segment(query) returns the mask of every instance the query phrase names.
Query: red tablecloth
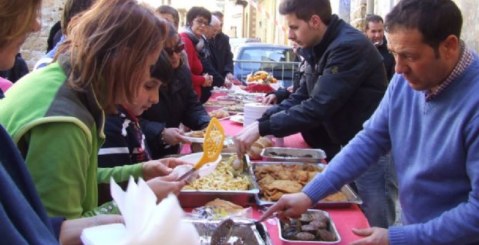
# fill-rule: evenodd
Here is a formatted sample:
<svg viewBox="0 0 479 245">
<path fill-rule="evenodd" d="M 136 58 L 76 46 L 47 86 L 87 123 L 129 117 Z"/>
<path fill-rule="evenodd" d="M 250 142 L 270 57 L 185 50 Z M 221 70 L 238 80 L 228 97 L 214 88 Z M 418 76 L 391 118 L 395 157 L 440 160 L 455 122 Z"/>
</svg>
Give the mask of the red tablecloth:
<svg viewBox="0 0 479 245">
<path fill-rule="evenodd" d="M 358 206 L 354 204 L 349 206 L 337 208 L 324 208 L 323 210 L 329 213 L 332 220 L 335 224 L 341 239 L 341 240 L 338 244 L 348 244 L 351 242 L 360 238 L 352 233 L 351 228 L 364 228 L 369 227 L 368 221 Z M 305 148 L 310 148 L 304 141 L 300 134 L 295 134 L 284 138 L 284 147 Z M 270 236 L 274 244 L 296 244 L 294 243 L 289 243 L 281 241 L 279 237 L 278 228 L 274 221 L 271 219 L 265 222 Z M 221 123 L 224 128 L 226 135 L 233 136 L 242 129 L 242 125 L 226 120 L 221 120 Z M 262 214 L 255 208 L 253 214 L 254 218 L 259 218 Z M 189 145 L 182 148 L 182 153 L 189 153 L 190 151 Z"/>
</svg>

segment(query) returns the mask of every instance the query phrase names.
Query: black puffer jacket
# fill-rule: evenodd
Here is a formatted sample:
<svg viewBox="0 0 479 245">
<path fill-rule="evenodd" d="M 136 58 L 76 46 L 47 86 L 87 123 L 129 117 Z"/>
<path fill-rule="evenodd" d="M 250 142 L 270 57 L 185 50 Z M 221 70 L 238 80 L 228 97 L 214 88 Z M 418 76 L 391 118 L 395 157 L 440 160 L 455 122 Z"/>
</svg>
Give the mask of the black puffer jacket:
<svg viewBox="0 0 479 245">
<path fill-rule="evenodd" d="M 272 135 L 281 137 L 301 132 L 307 143 L 313 147 L 324 147 L 324 141 L 328 144 L 345 145 L 362 127 L 363 122 L 368 119 L 378 105 L 386 89 L 386 75 L 381 56 L 377 50 L 363 34 L 334 15 L 321 42 L 312 48 L 304 50 L 308 64 L 302 78 L 299 89 L 286 100 L 268 110 L 260 120 L 259 129 L 261 135 Z"/>
<path fill-rule="evenodd" d="M 197 96 L 192 87 L 191 77 L 190 72 L 186 66 L 182 65 L 181 67 L 174 71 L 174 77 L 167 88 L 162 87 L 160 90 L 159 103 L 154 105 L 142 114 L 141 125 L 147 141 L 152 158 L 157 159 L 169 154 L 173 154 L 178 153 L 179 145 L 171 146 L 166 145 L 161 140 L 161 133 L 164 128 L 177 127 L 182 123 L 191 129 L 196 130 L 203 129 L 208 125 L 210 118 L 206 111 L 199 101 Z"/>
</svg>

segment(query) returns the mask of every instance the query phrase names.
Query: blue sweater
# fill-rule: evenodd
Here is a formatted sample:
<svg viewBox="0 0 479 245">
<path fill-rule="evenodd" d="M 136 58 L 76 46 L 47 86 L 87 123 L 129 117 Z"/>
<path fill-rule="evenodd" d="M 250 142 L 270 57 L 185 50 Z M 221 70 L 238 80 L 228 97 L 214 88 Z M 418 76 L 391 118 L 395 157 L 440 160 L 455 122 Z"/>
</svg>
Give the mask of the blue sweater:
<svg viewBox="0 0 479 245">
<path fill-rule="evenodd" d="M 0 125 L 0 219 L 0 230 L 1 244 L 58 244 L 52 225 L 58 233 L 62 221 L 58 219 L 49 219 L 36 191 L 31 178 L 22 157 L 4 129 Z"/>
<path fill-rule="evenodd" d="M 331 162 L 324 174 L 318 176 L 302 190 L 315 202 L 339 189 L 342 185 L 351 181 L 367 169 L 368 165 L 376 163 L 379 157 L 390 149 L 397 173 L 404 226 L 389 227 L 390 244 L 462 244 L 479 242 L 479 95 L 479 61 L 476 53 L 471 65 L 441 93 L 427 102 L 424 93 L 411 89 L 402 75 L 394 76 L 380 105 L 370 119 L 365 123 L 364 128 Z"/>
</svg>

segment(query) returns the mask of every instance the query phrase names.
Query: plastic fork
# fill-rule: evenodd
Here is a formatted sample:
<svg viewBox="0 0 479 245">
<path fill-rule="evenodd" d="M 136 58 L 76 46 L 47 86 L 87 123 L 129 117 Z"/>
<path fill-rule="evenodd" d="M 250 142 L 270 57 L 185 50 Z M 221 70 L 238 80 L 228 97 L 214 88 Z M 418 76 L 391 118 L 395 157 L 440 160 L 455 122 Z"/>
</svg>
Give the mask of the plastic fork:
<svg viewBox="0 0 479 245">
<path fill-rule="evenodd" d="M 214 162 L 217 160 L 223 148 L 225 136 L 224 134 L 224 130 L 217 118 L 213 117 L 210 122 L 206 129 L 206 131 L 203 146 L 203 153 L 200 159 L 193 167 L 193 168 L 184 174 L 179 178 L 179 181 L 185 180 L 207 163 Z"/>
</svg>

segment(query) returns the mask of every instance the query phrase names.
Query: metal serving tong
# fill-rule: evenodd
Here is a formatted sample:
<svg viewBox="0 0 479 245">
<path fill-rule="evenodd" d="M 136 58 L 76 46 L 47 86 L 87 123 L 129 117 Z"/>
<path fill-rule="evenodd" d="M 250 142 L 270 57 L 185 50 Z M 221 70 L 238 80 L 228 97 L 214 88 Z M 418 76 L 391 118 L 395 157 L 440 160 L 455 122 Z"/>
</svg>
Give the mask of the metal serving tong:
<svg viewBox="0 0 479 245">
<path fill-rule="evenodd" d="M 223 148 L 225 136 L 224 134 L 224 130 L 217 118 L 213 117 L 210 122 L 206 129 L 206 131 L 203 146 L 203 153 L 200 159 L 193 167 L 193 168 L 181 176 L 178 180 L 181 181 L 187 179 L 195 172 L 207 163 L 211 162 L 215 162 L 218 158 Z"/>
</svg>

